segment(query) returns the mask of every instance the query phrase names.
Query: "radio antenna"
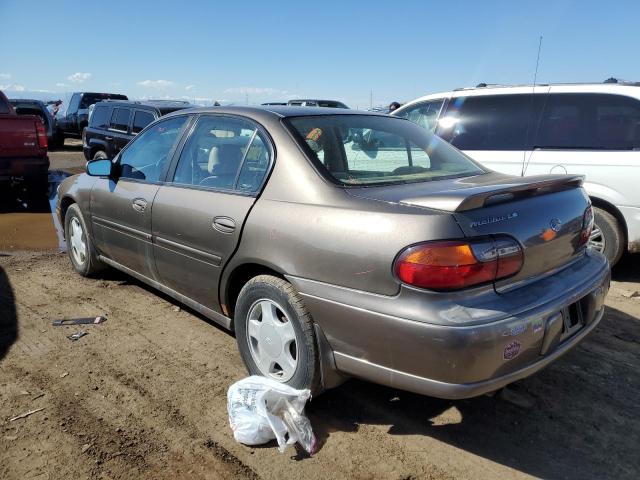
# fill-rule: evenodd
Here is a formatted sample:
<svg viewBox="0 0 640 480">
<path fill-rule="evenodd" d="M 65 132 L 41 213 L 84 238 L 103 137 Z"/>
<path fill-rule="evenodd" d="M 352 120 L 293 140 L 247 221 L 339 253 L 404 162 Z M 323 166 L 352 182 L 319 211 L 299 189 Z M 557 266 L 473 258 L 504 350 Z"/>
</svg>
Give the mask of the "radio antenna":
<svg viewBox="0 0 640 480">
<path fill-rule="evenodd" d="M 529 160 L 526 159 L 526 152 L 529 147 L 528 143 L 531 120 L 531 117 L 533 113 L 533 107 L 535 95 L 535 90 L 540 59 L 543 36 L 540 35 L 535 69 L 532 90 L 531 104 L 531 108 L 529 117 L 529 121 L 527 122 L 527 126 L 525 142 L 525 148 L 523 156 L 522 168 L 521 172 L 521 176 L 524 176 L 529 161 L 533 152 L 529 153 Z"/>
</svg>

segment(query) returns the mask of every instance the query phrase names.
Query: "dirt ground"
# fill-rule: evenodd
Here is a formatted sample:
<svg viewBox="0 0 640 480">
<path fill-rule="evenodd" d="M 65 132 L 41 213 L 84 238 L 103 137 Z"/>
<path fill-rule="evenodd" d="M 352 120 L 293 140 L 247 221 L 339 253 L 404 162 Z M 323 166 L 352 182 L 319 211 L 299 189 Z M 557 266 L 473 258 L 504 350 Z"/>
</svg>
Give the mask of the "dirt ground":
<svg viewBox="0 0 640 480">
<path fill-rule="evenodd" d="M 109 270 L 99 279 L 84 279 L 72 272 L 67 256 L 55 247 L 26 250 L 17 234 L 15 248 L 0 247 L 0 311 L 0 479 L 269 479 L 382 478 L 401 479 L 556 478 L 565 479 L 639 478 L 640 461 L 640 298 L 631 296 L 640 289 L 640 256 L 628 257 L 614 270 L 614 280 L 603 321 L 582 344 L 545 370 L 492 396 L 454 402 L 425 397 L 353 380 L 312 400 L 307 409 L 321 448 L 311 459 L 291 448 L 281 455 L 273 443 L 255 449 L 235 443 L 228 422 L 225 393 L 230 384 L 246 375 L 233 336 L 192 311 L 123 274 Z M 107 314 L 109 320 L 101 325 L 81 327 L 52 327 L 53 319 Z M 65 337 L 80 329 L 90 333 L 74 343 Z M 11 421 L 14 417 L 36 410 L 29 416 Z M 0 234 L 6 226 L 0 212 Z"/>
</svg>

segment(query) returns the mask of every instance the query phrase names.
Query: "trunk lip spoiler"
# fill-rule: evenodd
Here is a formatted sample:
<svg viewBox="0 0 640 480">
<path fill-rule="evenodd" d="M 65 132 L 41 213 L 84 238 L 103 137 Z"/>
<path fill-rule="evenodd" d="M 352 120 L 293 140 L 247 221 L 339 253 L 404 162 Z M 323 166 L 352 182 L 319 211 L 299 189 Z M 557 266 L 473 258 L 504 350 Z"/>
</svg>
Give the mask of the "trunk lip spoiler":
<svg viewBox="0 0 640 480">
<path fill-rule="evenodd" d="M 407 205 L 423 207 L 452 212 L 460 212 L 482 208 L 489 199 L 500 195 L 529 192 L 548 188 L 550 192 L 562 190 L 569 187 L 577 188 L 582 187 L 585 177 L 584 175 L 539 175 L 528 177 L 512 177 L 487 185 L 463 188 L 402 199 L 399 203 Z"/>
</svg>

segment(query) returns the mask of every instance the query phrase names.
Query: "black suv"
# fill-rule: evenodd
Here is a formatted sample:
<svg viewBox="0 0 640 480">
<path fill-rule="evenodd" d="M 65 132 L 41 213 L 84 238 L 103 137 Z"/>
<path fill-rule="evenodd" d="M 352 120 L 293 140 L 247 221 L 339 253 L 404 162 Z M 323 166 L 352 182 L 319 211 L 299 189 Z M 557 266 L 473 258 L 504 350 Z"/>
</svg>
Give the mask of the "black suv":
<svg viewBox="0 0 640 480">
<path fill-rule="evenodd" d="M 84 129 L 87 125 L 89 107 L 97 102 L 108 99 L 121 100 L 128 100 L 127 96 L 119 94 L 87 92 L 74 92 L 67 105 L 57 112 L 56 116 L 58 136 L 62 144 L 65 138 L 80 138 Z"/>
<path fill-rule="evenodd" d="M 130 140 L 148 125 L 159 117 L 177 110 L 194 107 L 190 102 L 153 100 L 147 101 L 122 101 L 109 100 L 96 103 L 89 118 L 89 124 L 83 133 L 83 147 L 84 155 L 87 160 L 105 158 L 113 158 Z"/>
</svg>

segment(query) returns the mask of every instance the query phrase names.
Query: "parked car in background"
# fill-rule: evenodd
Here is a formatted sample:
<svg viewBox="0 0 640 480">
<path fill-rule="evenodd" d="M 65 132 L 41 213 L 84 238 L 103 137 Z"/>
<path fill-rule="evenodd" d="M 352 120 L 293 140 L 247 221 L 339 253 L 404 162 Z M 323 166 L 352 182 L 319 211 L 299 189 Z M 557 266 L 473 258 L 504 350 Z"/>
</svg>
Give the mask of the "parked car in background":
<svg viewBox="0 0 640 480">
<path fill-rule="evenodd" d="M 343 103 L 338 101 L 330 100 L 304 99 L 296 99 L 287 101 L 287 105 L 294 106 L 322 107 L 347 109 L 350 108 Z"/>
<path fill-rule="evenodd" d="M 89 106 L 100 101 L 109 99 L 120 100 L 128 100 L 126 95 L 107 93 L 83 92 L 77 92 L 72 94 L 71 98 L 67 104 L 63 104 L 62 109 L 58 111 L 56 116 L 59 138 L 63 144 L 65 138 L 81 138 L 82 132 L 88 123 L 88 112 Z"/>
<path fill-rule="evenodd" d="M 19 115 L 34 115 L 40 117 L 44 124 L 46 131 L 49 146 L 55 145 L 57 142 L 57 127 L 55 119 L 43 101 L 31 99 L 9 99 L 9 101 L 13 107 L 16 114 Z"/>
<path fill-rule="evenodd" d="M 48 175 L 49 161 L 47 153 L 48 141 L 44 124 L 40 116 L 32 115 L 17 115 L 5 95 L 0 90 L 0 188 L 7 188 L 7 185 L 20 179 L 32 193 L 43 193 L 48 187 Z"/>
<path fill-rule="evenodd" d="M 521 178 L 489 171 L 442 140 L 405 119 L 350 110 L 274 106 L 270 108 L 222 107 L 178 111 L 154 121 L 113 159 L 88 162 L 87 173 L 68 178 L 60 185 L 57 212 L 64 225 L 71 265 L 80 275 L 91 275 L 104 265 L 115 267 L 163 291 L 234 332 L 248 371 L 315 392 L 338 384 L 346 374 L 436 397 L 465 398 L 491 391 L 538 371 L 581 341 L 600 321 L 609 284 L 609 264 L 603 255 L 586 247 L 592 226 L 592 210 L 580 176 L 550 175 Z"/>
<path fill-rule="evenodd" d="M 518 87 L 489 85 L 429 95 L 410 102 L 392 114 L 406 118 L 435 133 L 486 166 L 496 171 L 517 175 L 534 175 L 546 173 L 586 174 L 585 188 L 594 206 L 595 226 L 591 240 L 592 247 L 604 253 L 613 266 L 625 251 L 640 252 L 640 190 L 637 185 L 640 174 L 640 86 L 609 80 L 603 84 L 578 84 L 526 86 Z"/>
<path fill-rule="evenodd" d="M 190 102 L 157 100 L 145 101 L 131 101 L 107 100 L 94 104 L 89 123 L 83 134 L 83 149 L 84 155 L 87 160 L 103 158 L 112 158 L 136 135 L 152 122 L 163 115 L 179 110 L 194 107 Z"/>
<path fill-rule="evenodd" d="M 287 105 L 287 102 L 266 102 L 261 104 L 261 105 L 266 106 L 282 106 Z"/>
</svg>

